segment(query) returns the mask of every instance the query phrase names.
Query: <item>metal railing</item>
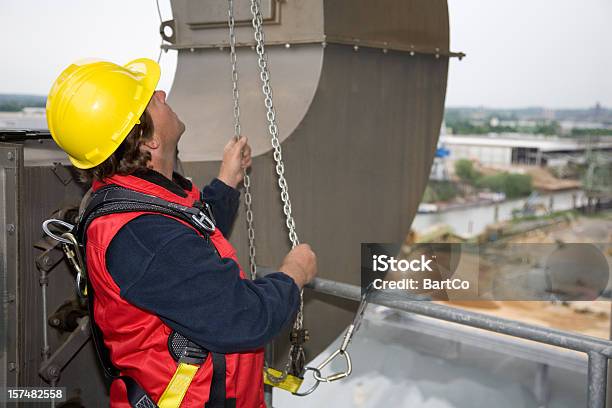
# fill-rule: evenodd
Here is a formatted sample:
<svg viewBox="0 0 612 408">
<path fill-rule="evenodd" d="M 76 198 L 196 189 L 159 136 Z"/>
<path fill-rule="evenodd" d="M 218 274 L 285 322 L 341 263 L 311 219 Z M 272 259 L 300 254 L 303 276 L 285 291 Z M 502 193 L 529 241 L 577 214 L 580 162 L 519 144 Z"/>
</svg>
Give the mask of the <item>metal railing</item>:
<svg viewBox="0 0 612 408">
<path fill-rule="evenodd" d="M 588 375 L 587 408 L 604 408 L 606 404 L 607 371 L 608 359 L 612 357 L 612 341 L 585 335 L 548 328 L 473 312 L 427 301 L 415 300 L 396 292 L 384 291 L 377 291 L 370 293 L 369 302 L 371 303 L 471 327 L 559 347 L 585 353 L 588 358 Z M 316 292 L 360 302 L 362 289 L 358 286 L 320 278 L 316 278 L 308 287 Z M 263 276 L 271 271 L 261 268 L 258 275 Z"/>
</svg>

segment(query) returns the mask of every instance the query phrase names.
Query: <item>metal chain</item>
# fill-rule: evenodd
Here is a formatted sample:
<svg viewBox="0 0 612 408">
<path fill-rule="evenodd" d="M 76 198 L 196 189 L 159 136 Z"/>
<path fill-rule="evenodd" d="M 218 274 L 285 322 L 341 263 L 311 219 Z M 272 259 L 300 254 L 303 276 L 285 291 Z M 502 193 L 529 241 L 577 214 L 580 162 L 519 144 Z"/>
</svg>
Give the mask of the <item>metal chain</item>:
<svg viewBox="0 0 612 408">
<path fill-rule="evenodd" d="M 276 164 L 276 170 L 279 186 L 281 191 L 280 195 L 283 205 L 283 211 L 285 215 L 289 239 L 294 247 L 300 244 L 296 231 L 295 222 L 293 217 L 287 182 L 284 175 L 284 164 L 282 158 L 282 151 L 280 142 L 278 138 L 278 127 L 276 121 L 276 114 L 273 102 L 267 55 L 265 49 L 265 42 L 260 0 L 251 0 L 252 25 L 254 30 L 254 38 L 256 42 L 256 50 L 258 57 L 258 65 L 260 69 L 260 77 L 261 81 L 269 133 L 271 137 L 271 144 L 274 150 L 273 156 Z M 281 377 L 276 378 L 277 383 L 281 381 L 287 376 L 287 370 L 291 367 L 294 374 L 301 375 L 295 371 L 302 371 L 305 360 L 303 346 L 291 344 L 287 366 Z M 301 291 L 299 309 L 293 326 L 293 330 L 300 331 L 303 327 L 303 291 Z M 275 381 L 272 376 L 268 376 L 268 380 Z"/>
<path fill-rule="evenodd" d="M 234 126 L 234 137 L 237 141 L 241 134 L 239 94 L 236 46 L 234 10 L 234 0 L 228 0 L 228 21 L 229 31 L 230 57 L 232 73 L 232 87 Z M 254 216 L 252 206 L 252 198 L 250 177 L 245 168 L 244 171 L 245 207 L 247 227 L 249 254 L 249 266 L 250 276 L 252 280 L 256 279 L 256 256 L 255 241 Z"/>
</svg>

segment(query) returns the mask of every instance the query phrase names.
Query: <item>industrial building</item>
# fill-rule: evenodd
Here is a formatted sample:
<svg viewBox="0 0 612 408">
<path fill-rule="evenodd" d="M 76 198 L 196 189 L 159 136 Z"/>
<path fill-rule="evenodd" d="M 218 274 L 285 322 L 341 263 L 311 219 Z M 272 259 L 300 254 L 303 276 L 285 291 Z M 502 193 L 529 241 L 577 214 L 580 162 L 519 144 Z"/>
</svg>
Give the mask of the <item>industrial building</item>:
<svg viewBox="0 0 612 408">
<path fill-rule="evenodd" d="M 514 164 L 541 165 L 557 166 L 566 164 L 569 159 L 579 160 L 584 157 L 587 150 L 606 152 L 612 152 L 612 137 L 589 138 L 583 137 L 560 137 L 540 135 L 518 134 L 461 135 L 444 135 L 440 136 L 440 144 L 449 150 L 451 159 L 465 159 L 476 160 L 483 164 L 504 166 Z"/>
</svg>

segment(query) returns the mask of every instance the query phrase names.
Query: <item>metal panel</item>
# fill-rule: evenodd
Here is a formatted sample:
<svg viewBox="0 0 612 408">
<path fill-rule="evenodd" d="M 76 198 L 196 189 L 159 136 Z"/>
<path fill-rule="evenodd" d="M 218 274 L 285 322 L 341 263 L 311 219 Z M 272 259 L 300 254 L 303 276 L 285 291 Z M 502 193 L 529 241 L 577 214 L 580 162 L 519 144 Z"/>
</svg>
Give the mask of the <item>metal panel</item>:
<svg viewBox="0 0 612 408">
<path fill-rule="evenodd" d="M 317 254 L 322 277 L 357 284 L 359 280 L 360 242 L 402 242 L 409 228 L 424 190 L 435 149 L 443 111 L 448 59 L 397 52 L 383 53 L 379 50 L 365 48 L 355 53 L 351 48 L 338 45 L 327 45 L 319 85 L 306 116 L 282 144 L 293 209 L 301 241 L 312 245 Z M 258 264 L 277 267 L 290 247 L 281 208 L 271 152 L 255 157 L 252 173 Z M 354 304 L 322 295 L 308 293 L 306 301 L 306 325 L 312 333 L 308 348 L 310 358 L 321 351 L 351 321 Z M 185 170 L 201 186 L 218 172 L 219 162 L 186 163 Z M 242 265 L 246 265 L 247 245 L 244 214 L 241 210 L 231 238 L 237 247 Z M 278 344 L 276 356 L 286 357 L 286 344 Z M 228 108 L 228 115 L 216 119 L 231 124 L 231 115 Z M 218 134 L 224 141 L 232 135 L 228 130 L 225 136 Z M 250 128 L 243 127 L 246 134 Z"/>
<path fill-rule="evenodd" d="M 43 325 L 48 327 L 50 354 L 59 349 L 71 333 L 62 333 L 48 326 L 41 294 L 41 274 L 36 266 L 36 260 L 41 251 L 33 247 L 42 237 L 41 222 L 58 209 L 77 206 L 84 192 L 83 186 L 77 184 L 70 176 L 70 168 L 63 172 L 51 166 L 43 167 L 24 167 L 24 146 L 0 143 L 0 262 L 2 266 L 0 273 L 0 286 L 3 304 L 3 326 L 0 331 L 3 340 L 0 361 L 0 385 L 33 386 L 47 385 L 37 373 L 44 358 L 43 347 Z M 88 344 L 74 357 L 66 356 L 70 361 L 63 370 L 59 382 L 55 385 L 68 387 L 68 398 L 74 398 L 85 406 L 101 406 L 107 404 L 107 388 L 98 367 L 96 356 L 92 346 Z M 55 262 L 55 267 L 42 268 L 48 272 L 47 306 L 48 312 L 52 313 L 67 300 L 75 298 L 74 277 L 65 261 Z"/>
<path fill-rule="evenodd" d="M 393 49 L 428 53 L 433 54 L 440 53 L 449 54 L 449 25 L 447 4 L 446 0 L 381 0 L 374 2 L 367 0 L 334 0 L 324 2 L 325 16 L 325 33 L 328 42 L 338 42 Z"/>
<path fill-rule="evenodd" d="M 232 111 L 233 113 L 231 74 L 228 52 L 215 49 L 202 49 L 192 52 L 185 50 L 179 51 L 179 55 L 175 81 L 168 99 L 169 103 L 185 123 L 187 129 L 178 146 L 183 161 L 221 160 L 225 143 L 233 133 Z M 269 50 L 269 57 L 273 78 L 273 88 L 281 132 L 281 141 L 293 132 L 302 120 L 308 110 L 318 86 L 324 51 L 320 45 L 302 45 L 287 49 L 283 47 L 276 47 Z M 264 106 L 261 95 L 261 88 L 255 53 L 249 49 L 239 49 L 238 53 L 240 77 L 241 117 L 243 133 L 249 137 L 254 155 L 260 155 L 270 150 Z"/>
<path fill-rule="evenodd" d="M 449 33 L 447 0 L 384 0 L 375 2 L 367 0 L 294 0 L 288 1 L 268 0 L 261 3 L 266 26 L 266 44 L 337 43 L 406 51 L 416 53 L 463 57 L 463 53 L 452 53 L 449 49 Z M 227 2 L 220 0 L 203 2 L 195 0 L 172 0 L 173 20 L 162 23 L 162 27 L 169 26 L 173 28 L 173 36 L 163 36 L 167 43 L 162 47 L 174 49 L 206 48 L 228 46 L 227 23 Z M 250 24 L 250 0 L 236 0 L 234 7 L 238 25 L 236 32 L 238 46 L 250 46 L 254 44 L 253 33 Z"/>
<path fill-rule="evenodd" d="M 207 0 L 206 2 L 198 1 L 191 1 L 187 3 L 188 18 L 185 23 L 192 29 L 199 29 L 211 27 L 226 26 L 228 17 L 228 4 L 227 0 Z M 265 22 L 277 22 L 279 3 L 275 0 L 262 0 L 261 7 L 262 16 Z M 237 24 L 243 23 L 250 24 L 252 18 L 249 6 L 244 8 L 244 3 L 238 2 L 239 7 L 236 7 L 235 20 Z"/>
<path fill-rule="evenodd" d="M 268 0 L 262 2 L 262 6 L 269 2 L 275 13 L 268 12 L 266 24 L 266 44 L 276 44 L 316 42 L 324 41 L 323 24 L 323 0 L 294 0 L 288 1 Z M 223 2 L 227 7 L 227 1 L 218 0 L 205 2 L 198 0 L 172 0 L 171 3 L 175 29 L 175 42 L 165 47 L 181 49 L 215 47 L 228 43 L 228 35 L 226 25 L 222 23 L 216 24 L 193 24 L 202 20 L 207 21 L 221 20 L 218 16 L 222 15 Z M 236 34 L 238 44 L 253 44 L 253 29 L 247 21 L 242 24 L 238 23 Z M 235 12 L 239 19 L 247 19 L 250 12 L 250 0 L 235 0 Z M 212 13 L 213 17 L 208 19 L 203 17 Z M 193 18 L 193 13 L 197 13 L 198 18 Z M 264 18 L 266 10 L 264 7 Z"/>
<path fill-rule="evenodd" d="M 18 377 L 22 364 L 18 350 L 17 327 L 20 316 L 18 312 L 18 275 L 19 255 L 18 251 L 19 233 L 18 200 L 19 170 L 23 165 L 23 153 L 20 146 L 2 143 L 0 147 L 0 299 L 2 307 L 0 318 L 0 386 L 14 386 L 18 384 Z"/>
</svg>

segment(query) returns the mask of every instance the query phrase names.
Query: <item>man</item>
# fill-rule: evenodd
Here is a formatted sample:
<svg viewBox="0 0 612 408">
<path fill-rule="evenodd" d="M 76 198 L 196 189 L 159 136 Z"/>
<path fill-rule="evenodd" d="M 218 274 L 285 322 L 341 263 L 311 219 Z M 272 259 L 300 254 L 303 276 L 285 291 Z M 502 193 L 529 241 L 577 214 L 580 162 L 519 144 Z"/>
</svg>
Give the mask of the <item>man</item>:
<svg viewBox="0 0 612 408">
<path fill-rule="evenodd" d="M 186 407 L 210 406 L 222 395 L 221 407 L 263 407 L 263 346 L 293 319 L 299 302 L 299 290 L 316 275 L 316 258 L 308 245 L 300 245 L 288 253 L 277 273 L 252 281 L 246 279 L 237 262 L 234 249 L 225 238 L 236 215 L 243 170 L 251 165 L 251 151 L 245 137 L 227 143 L 218 177 L 200 192 L 186 179 L 172 170 L 176 167 L 177 144 L 186 127 L 166 103 L 164 91 L 154 91 L 160 76 L 159 66 L 149 59 L 138 59 L 124 66 L 98 61 L 74 63 L 56 79 L 47 101 L 47 120 L 53 137 L 85 179 L 92 181 L 94 191 L 112 184 L 191 207 L 203 200 L 211 207 L 216 223 L 215 229 L 208 237 L 178 219 L 156 213 L 136 212 L 106 215 L 95 219 L 88 227 L 86 253 L 89 280 L 94 290 L 94 318 L 102 333 L 112 361 L 122 374 L 135 380 L 155 402 L 159 402 L 177 370 L 177 363 L 168 349 L 169 336 L 178 333 L 210 353 L 198 371 L 178 403 Z M 111 387 L 111 407 L 129 406 L 125 383 L 115 380 Z M 225 367 L 221 395 L 213 384 L 218 366 Z M 211 356 L 221 356 L 220 365 Z"/>
</svg>

